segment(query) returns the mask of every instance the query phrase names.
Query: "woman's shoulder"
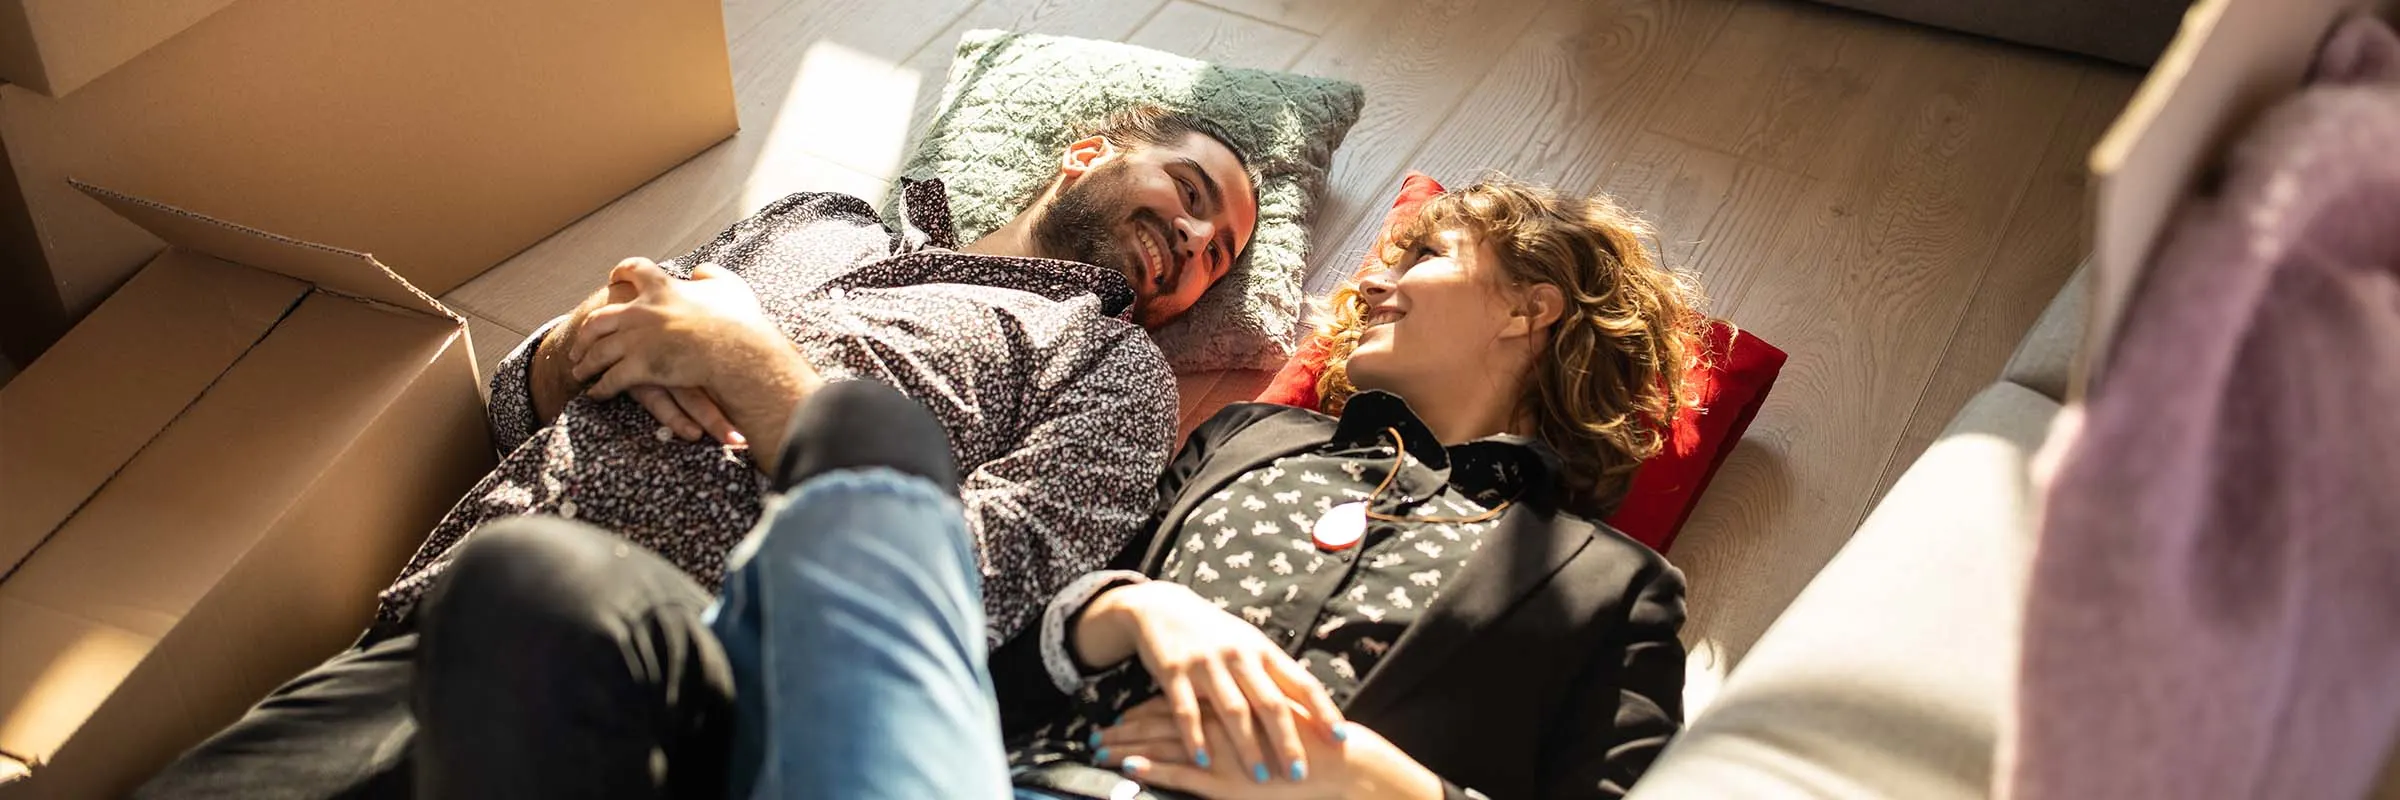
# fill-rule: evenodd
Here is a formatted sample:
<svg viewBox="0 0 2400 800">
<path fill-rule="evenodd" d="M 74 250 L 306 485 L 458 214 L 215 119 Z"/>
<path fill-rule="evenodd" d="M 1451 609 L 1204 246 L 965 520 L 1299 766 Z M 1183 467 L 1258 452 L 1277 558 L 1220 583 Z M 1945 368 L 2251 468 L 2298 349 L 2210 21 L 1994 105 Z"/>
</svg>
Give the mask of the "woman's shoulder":
<svg viewBox="0 0 2400 800">
<path fill-rule="evenodd" d="M 1278 442 L 1292 436 L 1330 436 L 1334 426 L 1334 418 L 1312 410 L 1272 403 L 1238 402 L 1226 406 L 1193 430 L 1189 439 L 1196 442 L 1222 443 L 1247 433 L 1275 432 Z M 1269 429 L 1257 430 L 1262 424 L 1269 425 Z"/>
<path fill-rule="evenodd" d="M 1550 523 L 1555 529 L 1575 531 L 1587 535 L 1603 554 L 1612 560 L 1641 565 L 1640 573 L 1660 571 L 1679 571 L 1658 552 L 1603 521 L 1562 509 L 1551 511 Z"/>
</svg>

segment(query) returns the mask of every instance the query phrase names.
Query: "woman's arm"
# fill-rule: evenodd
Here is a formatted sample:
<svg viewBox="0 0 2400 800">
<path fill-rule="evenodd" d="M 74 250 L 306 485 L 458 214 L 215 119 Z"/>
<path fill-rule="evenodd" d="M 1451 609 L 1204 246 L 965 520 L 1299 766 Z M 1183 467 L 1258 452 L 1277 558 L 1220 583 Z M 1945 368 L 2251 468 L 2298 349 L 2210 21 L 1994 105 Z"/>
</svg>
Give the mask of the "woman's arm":
<svg viewBox="0 0 2400 800">
<path fill-rule="evenodd" d="M 1343 723 L 1329 730 L 1313 730 L 1304 737 L 1306 771 L 1275 774 L 1263 782 L 1249 770 L 1222 761 L 1209 765 L 1197 764 L 1184 744 L 1164 699 L 1150 701 L 1127 711 L 1122 721 L 1101 733 L 1101 766 L 1116 768 L 1146 784 L 1179 790 L 1212 800 L 1323 800 L 1330 798 L 1369 800 L 1439 800 L 1468 797 L 1375 732 L 1355 723 Z M 1205 715 L 1210 738 L 1219 740 L 1229 738 L 1224 718 L 1212 712 Z"/>
<path fill-rule="evenodd" d="M 1682 697 L 1686 654 L 1676 635 L 1685 617 L 1683 575 L 1661 561 L 1632 590 L 1625 623 L 1606 640 L 1580 684 L 1573 710 L 1565 718 L 1571 726 L 1545 783 L 1545 796 L 1560 798 L 1623 797 L 1683 725 Z"/>
<path fill-rule="evenodd" d="M 1028 626 L 993 651 L 989 663 L 1006 733 L 1013 733 L 1048 722 L 1068 709 L 1068 694 L 1062 691 L 1044 660 L 1044 632 L 1054 630 L 1063 638 L 1050 645 L 1062 651 L 1072 646 L 1063 639 L 1085 612 L 1083 605 L 1052 602 L 1044 612 L 1045 620 Z M 1179 501 L 1188 484 L 1228 440 L 1250 425 L 1278 411 L 1275 407 L 1243 404 L 1228 407 L 1194 430 L 1157 480 L 1155 499 L 1149 516 L 1136 533 L 1108 564 L 1107 569 L 1138 573 L 1156 537 L 1173 533 L 1161 530 L 1166 513 Z M 1055 626 L 1047 617 L 1060 615 Z"/>
<path fill-rule="evenodd" d="M 1558 744 L 1546 746 L 1539 781 L 1543 798 L 1622 798 L 1681 727 L 1684 656 L 1677 634 L 1684 616 L 1682 575 L 1660 561 L 1629 589 L 1626 620 L 1603 641 L 1572 696 L 1561 698 L 1568 706 Z M 1471 799 L 1483 796 L 1442 777 L 1364 726 L 1345 722 L 1339 740 L 1308 736 L 1308 760 L 1312 773 L 1307 781 L 1258 783 L 1238 772 L 1196 763 L 1182 747 L 1159 702 L 1127 712 L 1126 719 L 1103 734 L 1102 744 L 1109 747 L 1108 766 L 1121 766 L 1141 781 L 1221 799 L 1302 797 Z M 1212 730 L 1225 724 L 1211 715 Z"/>
</svg>

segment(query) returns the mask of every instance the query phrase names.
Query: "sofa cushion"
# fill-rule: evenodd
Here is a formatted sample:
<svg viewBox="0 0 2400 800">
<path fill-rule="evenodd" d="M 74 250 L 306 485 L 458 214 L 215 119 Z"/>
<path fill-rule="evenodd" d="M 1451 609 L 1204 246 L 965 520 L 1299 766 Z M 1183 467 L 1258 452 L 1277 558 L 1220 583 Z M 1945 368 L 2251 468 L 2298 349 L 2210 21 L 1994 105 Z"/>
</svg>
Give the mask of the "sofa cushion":
<svg viewBox="0 0 2400 800">
<path fill-rule="evenodd" d="M 2077 268 L 2040 317 L 2022 339 L 2002 373 L 2002 378 L 2022 385 L 2062 403 L 2066 397 L 2076 353 L 2081 344 L 2090 303 L 2090 268 L 2088 258 L 2086 264 Z"/>
<path fill-rule="evenodd" d="M 1635 787 L 1635 797 L 1848 797 L 1987 798 L 2000 722 L 2017 661 L 2017 637 L 2035 519 L 2026 467 L 2060 405 L 2034 390 L 2002 381 L 1973 398 L 1926 453 L 1908 469 L 1856 533 L 1728 675 L 1721 691 Z"/>
</svg>

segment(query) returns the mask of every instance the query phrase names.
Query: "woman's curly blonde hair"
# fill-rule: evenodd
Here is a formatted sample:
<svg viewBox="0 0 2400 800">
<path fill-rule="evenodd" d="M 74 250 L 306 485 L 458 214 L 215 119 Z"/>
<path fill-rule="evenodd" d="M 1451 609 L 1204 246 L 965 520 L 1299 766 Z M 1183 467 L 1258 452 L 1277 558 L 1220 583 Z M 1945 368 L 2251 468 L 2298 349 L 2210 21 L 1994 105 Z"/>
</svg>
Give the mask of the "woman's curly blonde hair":
<svg viewBox="0 0 2400 800">
<path fill-rule="evenodd" d="M 1703 293 L 1692 277 L 1661 265 L 1643 240 L 1652 238 L 1651 226 L 1607 196 L 1574 197 L 1493 175 L 1473 185 L 1431 198 L 1414 217 L 1395 225 L 1369 270 L 1389 268 L 1438 232 L 1464 228 L 1498 253 L 1509 286 L 1551 284 L 1567 301 L 1520 400 L 1520 415 L 1534 423 L 1533 435 L 1551 445 L 1566 464 L 1569 507 L 1596 515 L 1611 513 L 1624 496 L 1639 463 L 1662 450 L 1676 415 L 1695 404 L 1686 376 L 1702 359 Z M 1335 414 L 1354 392 L 1345 368 L 1363 329 L 1367 308 L 1356 276 L 1330 296 L 1318 334 L 1326 339 L 1328 360 L 1317 387 L 1323 409 Z"/>
</svg>

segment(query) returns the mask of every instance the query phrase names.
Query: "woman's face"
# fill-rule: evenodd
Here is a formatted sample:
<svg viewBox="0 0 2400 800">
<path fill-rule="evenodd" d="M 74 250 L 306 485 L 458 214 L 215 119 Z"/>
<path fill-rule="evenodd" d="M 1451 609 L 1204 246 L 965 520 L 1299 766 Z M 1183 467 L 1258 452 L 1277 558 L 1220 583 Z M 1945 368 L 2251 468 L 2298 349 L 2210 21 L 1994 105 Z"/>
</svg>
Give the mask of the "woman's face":
<svg viewBox="0 0 2400 800">
<path fill-rule="evenodd" d="M 1393 266 L 1361 276 L 1360 296 L 1367 308 L 1366 325 L 1347 367 L 1350 380 L 1358 389 L 1382 389 L 1408 396 L 1411 388 L 1432 389 L 1439 381 L 1468 379 L 1494 368 L 1499 344 L 1512 319 L 1511 304 L 1499 288 L 1506 282 L 1497 253 L 1470 230 L 1456 229 L 1436 232 Z"/>
</svg>

